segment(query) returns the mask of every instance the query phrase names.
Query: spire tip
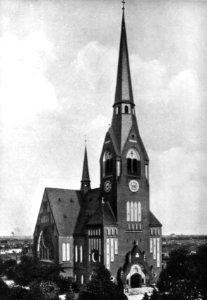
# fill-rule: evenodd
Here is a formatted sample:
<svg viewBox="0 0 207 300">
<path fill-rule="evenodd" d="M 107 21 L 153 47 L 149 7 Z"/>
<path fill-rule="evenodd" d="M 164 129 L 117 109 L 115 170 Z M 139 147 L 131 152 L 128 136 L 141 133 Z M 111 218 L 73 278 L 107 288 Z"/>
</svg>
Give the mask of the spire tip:
<svg viewBox="0 0 207 300">
<path fill-rule="evenodd" d="M 123 3 L 122 9 L 124 14 L 125 7 L 125 3 L 127 3 L 123 0 L 122 0 L 122 5 Z"/>
</svg>

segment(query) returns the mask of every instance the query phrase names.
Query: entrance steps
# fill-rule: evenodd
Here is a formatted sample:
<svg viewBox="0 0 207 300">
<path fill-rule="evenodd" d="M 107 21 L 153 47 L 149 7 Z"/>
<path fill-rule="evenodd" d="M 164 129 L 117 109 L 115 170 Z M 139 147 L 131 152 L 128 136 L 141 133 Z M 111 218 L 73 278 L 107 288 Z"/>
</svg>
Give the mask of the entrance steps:
<svg viewBox="0 0 207 300">
<path fill-rule="evenodd" d="M 139 288 L 129 288 L 127 292 L 125 292 L 125 294 L 128 298 L 130 300 L 139 300 L 143 299 L 143 298 L 146 292 L 148 295 L 152 295 L 153 291 L 153 288 L 151 287 L 141 287 Z"/>
</svg>

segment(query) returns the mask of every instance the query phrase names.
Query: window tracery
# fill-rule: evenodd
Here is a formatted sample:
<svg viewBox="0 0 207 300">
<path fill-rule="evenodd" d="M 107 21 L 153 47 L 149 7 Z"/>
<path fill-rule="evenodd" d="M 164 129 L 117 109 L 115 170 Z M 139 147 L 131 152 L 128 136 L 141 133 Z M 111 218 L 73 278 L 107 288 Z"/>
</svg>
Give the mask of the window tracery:
<svg viewBox="0 0 207 300">
<path fill-rule="evenodd" d="M 128 150 L 126 158 L 127 160 L 127 172 L 130 174 L 134 174 L 140 176 L 141 174 L 141 165 L 140 156 L 138 152 L 134 149 L 129 149 L 129 152 Z"/>
</svg>

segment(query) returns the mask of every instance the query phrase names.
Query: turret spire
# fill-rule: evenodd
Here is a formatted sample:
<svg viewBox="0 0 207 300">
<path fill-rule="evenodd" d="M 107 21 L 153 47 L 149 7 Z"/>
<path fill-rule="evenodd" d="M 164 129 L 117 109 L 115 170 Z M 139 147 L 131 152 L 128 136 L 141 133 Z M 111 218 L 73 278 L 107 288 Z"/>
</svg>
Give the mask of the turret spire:
<svg viewBox="0 0 207 300">
<path fill-rule="evenodd" d="M 82 177 L 81 184 L 81 190 L 85 192 L 89 190 L 90 188 L 91 190 L 90 181 L 89 170 L 88 166 L 87 149 L 85 144 L 85 149 L 83 165 Z"/>
<path fill-rule="evenodd" d="M 121 31 L 121 35 L 119 53 L 118 69 L 117 76 L 116 88 L 115 97 L 115 101 L 114 105 L 115 105 L 122 102 L 127 103 L 134 103 L 133 98 L 130 70 L 128 53 L 127 40 L 125 24 L 124 9 L 124 4 L 125 2 L 123 0 L 123 9 Z"/>
</svg>

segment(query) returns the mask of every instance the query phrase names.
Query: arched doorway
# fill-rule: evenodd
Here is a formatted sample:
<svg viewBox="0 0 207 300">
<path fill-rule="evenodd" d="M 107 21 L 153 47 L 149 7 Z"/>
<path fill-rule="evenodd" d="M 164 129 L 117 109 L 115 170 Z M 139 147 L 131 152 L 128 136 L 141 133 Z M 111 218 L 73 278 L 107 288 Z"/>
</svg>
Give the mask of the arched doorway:
<svg viewBox="0 0 207 300">
<path fill-rule="evenodd" d="M 126 277 L 126 283 L 128 287 L 133 288 L 137 288 L 141 287 L 146 284 L 146 280 L 145 275 L 142 270 L 141 266 L 137 264 L 133 265 L 132 265 L 128 274 Z"/>
<path fill-rule="evenodd" d="M 140 274 L 136 273 L 132 275 L 131 278 L 131 288 L 138 288 L 142 286 L 142 278 Z"/>
</svg>

